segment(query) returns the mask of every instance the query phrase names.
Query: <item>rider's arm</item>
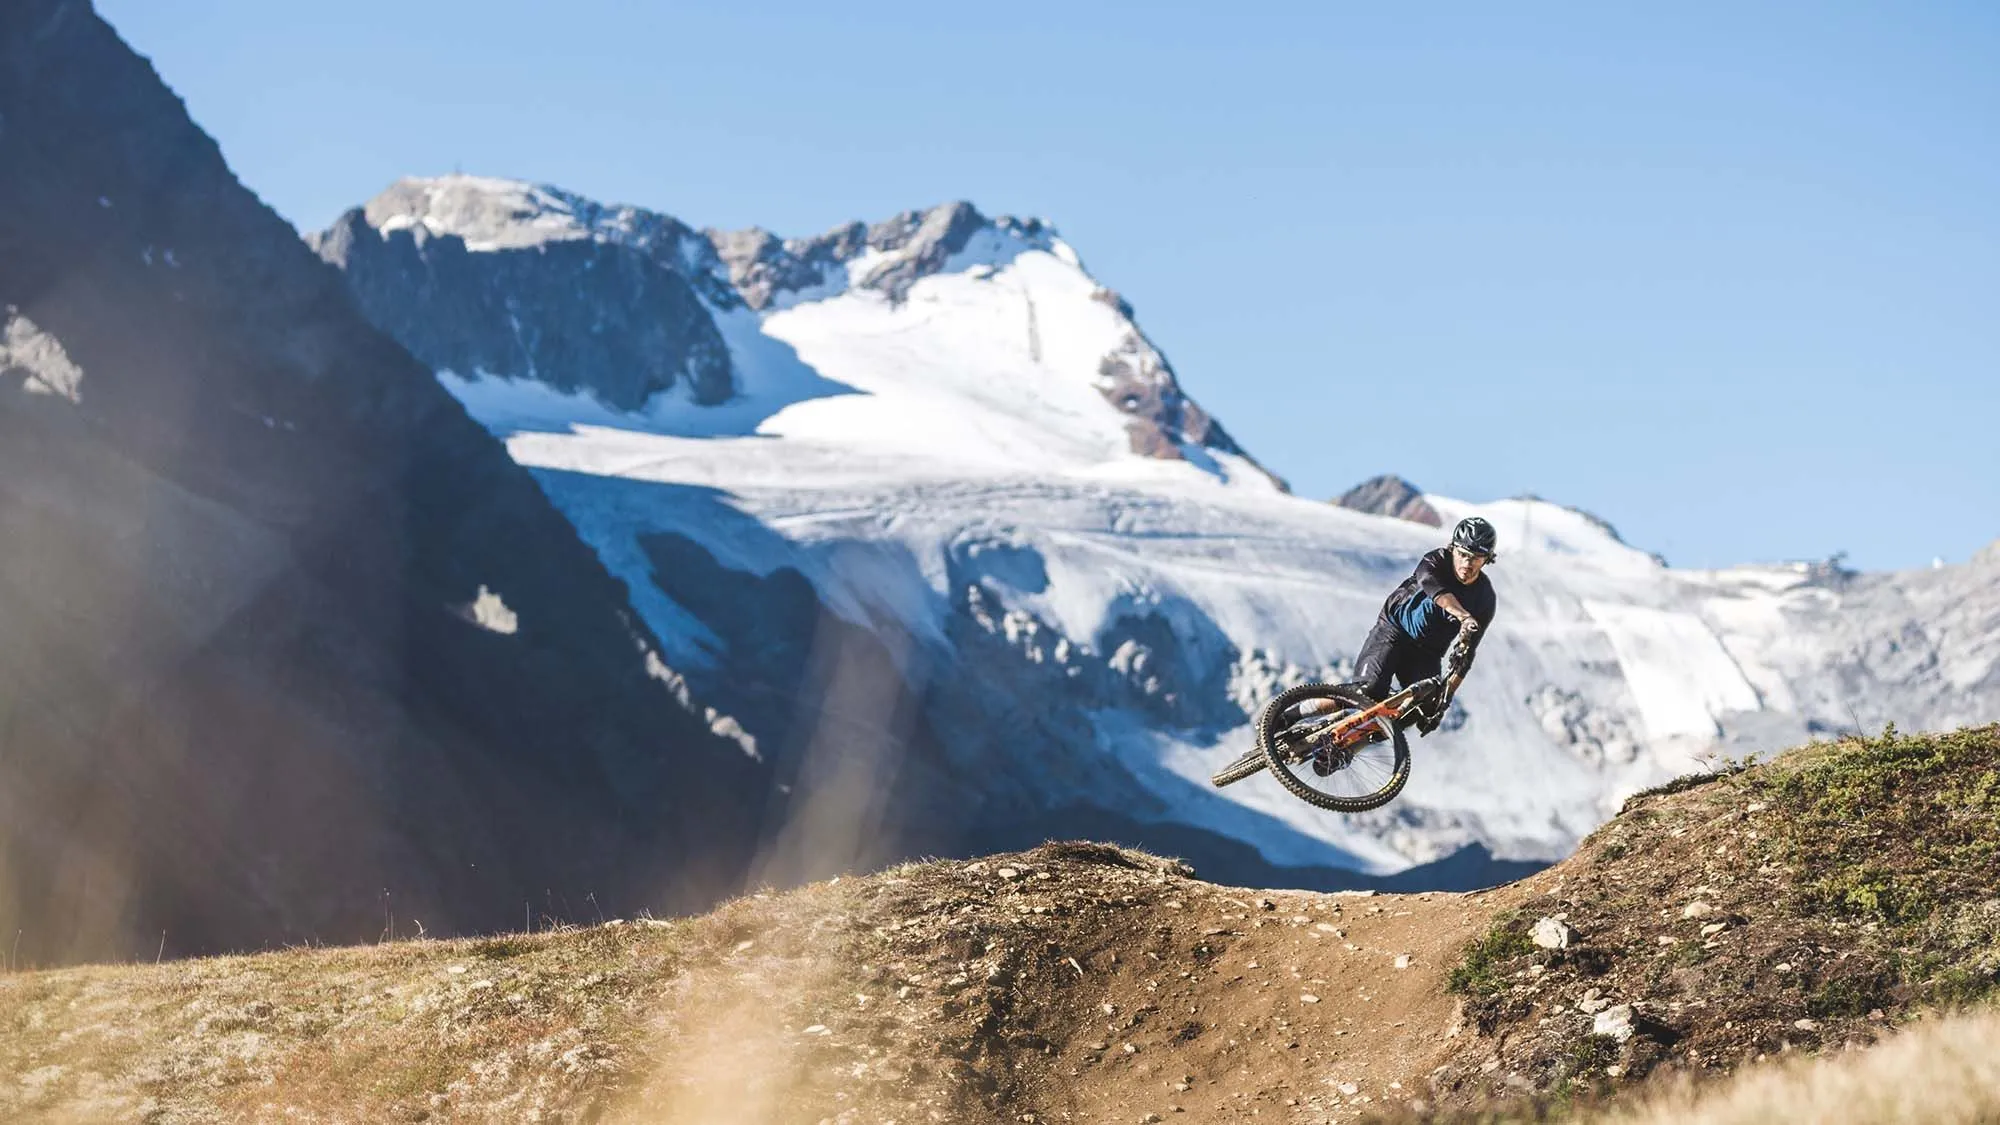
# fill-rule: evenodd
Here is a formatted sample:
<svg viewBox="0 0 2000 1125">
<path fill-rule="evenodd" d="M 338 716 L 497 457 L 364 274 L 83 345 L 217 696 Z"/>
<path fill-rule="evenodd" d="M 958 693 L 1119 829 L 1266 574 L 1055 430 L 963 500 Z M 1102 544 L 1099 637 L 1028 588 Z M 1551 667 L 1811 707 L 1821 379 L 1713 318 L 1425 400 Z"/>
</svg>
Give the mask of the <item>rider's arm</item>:
<svg viewBox="0 0 2000 1125">
<path fill-rule="evenodd" d="M 1452 594 L 1444 594 L 1435 599 L 1439 608 L 1454 618 L 1458 626 L 1458 634 L 1451 646 L 1453 650 L 1463 649 L 1463 656 L 1455 661 L 1456 671 L 1448 677 L 1448 691 L 1454 694 L 1469 670 L 1476 652 L 1482 629 L 1479 620 Z"/>
<path fill-rule="evenodd" d="M 1462 604 L 1454 593 L 1440 593 L 1434 596 L 1434 602 L 1462 628 L 1469 622 L 1474 620 L 1472 613 Z"/>
<path fill-rule="evenodd" d="M 1421 558 L 1414 571 L 1413 576 L 1421 593 L 1435 600 L 1453 588 L 1453 579 L 1448 549 L 1439 549 L 1428 553 Z"/>
<path fill-rule="evenodd" d="M 1453 650 L 1463 649 L 1463 656 L 1455 662 L 1455 670 L 1448 675 L 1446 689 L 1448 695 L 1455 694 L 1470 668 L 1476 655 L 1482 627 L 1476 617 L 1466 609 L 1456 596 L 1448 593 L 1438 596 L 1435 600 L 1440 609 L 1452 616 L 1459 626 L 1459 633 L 1452 646 Z"/>
</svg>

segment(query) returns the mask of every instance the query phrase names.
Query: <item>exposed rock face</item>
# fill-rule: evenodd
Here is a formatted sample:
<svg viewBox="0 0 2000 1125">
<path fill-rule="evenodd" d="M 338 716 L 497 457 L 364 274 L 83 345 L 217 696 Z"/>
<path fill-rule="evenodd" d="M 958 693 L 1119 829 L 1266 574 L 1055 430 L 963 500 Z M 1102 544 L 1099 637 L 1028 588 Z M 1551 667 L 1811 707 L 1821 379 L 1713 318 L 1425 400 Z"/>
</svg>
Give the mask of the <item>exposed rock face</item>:
<svg viewBox="0 0 2000 1125">
<path fill-rule="evenodd" d="M 362 319 L 332 272 L 242 186 L 147 64 L 77 0 L 17 0 L 0 19 L 0 543 L 0 917 L 19 930 L 22 962 L 155 952 L 182 953 L 270 943 L 520 926 L 526 911 L 574 919 L 591 911 L 695 908 L 740 885 L 762 776 L 683 699 L 620 588 L 533 482 L 408 353 Z M 692 304 L 662 272 L 647 317 Z"/>
<path fill-rule="evenodd" d="M 1394 474 L 1386 474 L 1364 481 L 1333 501 L 1339 506 L 1372 514 L 1389 516 L 1434 527 L 1442 526 L 1442 517 L 1424 498 L 1420 490 L 1408 481 Z"/>
<path fill-rule="evenodd" d="M 1105 356 L 1099 364 L 1099 389 L 1106 399 L 1131 418 L 1127 425 L 1133 451 L 1145 456 L 1163 459 L 1187 459 L 1189 448 L 1221 451 L 1251 459 L 1211 416 L 1184 394 L 1166 358 L 1131 324 L 1119 348 Z M 1130 321 L 1130 306 L 1110 290 L 1102 290 L 1100 299 L 1116 308 Z M 1285 481 L 1265 471 L 1281 491 L 1289 491 Z"/>
<path fill-rule="evenodd" d="M 783 240 L 759 227 L 737 232 L 709 231 L 707 237 L 740 301 L 754 310 L 769 308 L 775 296 L 823 284 L 837 266 L 851 259 L 867 248 L 867 228 L 854 222 L 813 240 Z"/>
<path fill-rule="evenodd" d="M 969 202 L 955 202 L 923 212 L 906 212 L 870 228 L 869 247 L 889 255 L 888 260 L 864 274 L 858 284 L 884 291 L 894 299 L 902 299 L 916 280 L 942 270 L 952 255 L 962 251 L 973 235 L 988 222 Z M 1007 220 L 1006 224 L 1017 235 L 1032 241 L 1046 237 L 1042 226 L 1033 220 L 1023 223 Z"/>
<path fill-rule="evenodd" d="M 832 284 L 848 284 L 885 293 L 894 300 L 902 300 L 916 280 L 940 272 L 980 229 L 992 227 L 1029 243 L 1046 243 L 1051 233 L 1038 220 L 988 219 L 969 203 L 960 201 L 921 211 L 908 211 L 876 224 L 847 223 L 815 238 L 781 240 L 758 228 L 740 232 L 707 231 L 706 236 L 742 303 L 755 310 L 769 309 L 777 298 Z M 845 267 L 872 252 L 870 264 L 857 276 L 848 275 Z"/>
<path fill-rule="evenodd" d="M 438 185 L 405 180 L 362 209 L 350 211 L 314 241 L 320 254 L 343 269 L 365 314 L 426 364 L 464 376 L 533 379 L 569 393 L 586 391 L 616 409 L 636 410 L 655 394 L 679 387 L 700 404 L 723 402 L 733 390 L 730 358 L 714 323 L 681 269 L 679 249 L 693 233 L 671 219 L 627 210 L 607 217 L 602 207 L 545 190 L 509 210 L 503 194 L 465 189 L 451 180 Z M 576 226 L 526 228 L 547 236 L 535 242 L 507 221 L 535 205 L 563 207 Z M 491 234 L 483 240 L 460 234 L 433 234 L 428 222 Z M 615 225 L 625 240 L 613 243 L 589 235 L 595 226 Z"/>
</svg>

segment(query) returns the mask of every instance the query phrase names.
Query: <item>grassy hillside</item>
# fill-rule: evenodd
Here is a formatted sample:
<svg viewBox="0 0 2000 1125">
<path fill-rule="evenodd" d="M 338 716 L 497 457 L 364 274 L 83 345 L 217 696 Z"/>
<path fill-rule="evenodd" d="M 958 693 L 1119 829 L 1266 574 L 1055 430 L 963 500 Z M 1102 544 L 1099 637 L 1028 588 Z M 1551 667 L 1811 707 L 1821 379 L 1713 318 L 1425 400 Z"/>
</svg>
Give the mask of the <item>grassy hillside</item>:
<svg viewBox="0 0 2000 1125">
<path fill-rule="evenodd" d="M 1447 980 L 1478 1033 L 1435 1079 L 1440 1102 L 1461 1105 L 1527 1095 L 1543 1106 L 1577 1097 L 1601 1097 L 1660 1072 L 1704 1079 L 1776 1056 L 1868 1046 L 1917 1013 L 1981 1001 L 2000 987 L 2000 727 L 1929 735 L 1853 739 L 1804 747 L 1764 764 L 1684 780 L 1634 798 L 1566 862 L 1511 889 L 1515 899 L 1467 949 Z M 1536 944 L 1536 928 L 1568 938 L 1566 949 Z"/>
</svg>

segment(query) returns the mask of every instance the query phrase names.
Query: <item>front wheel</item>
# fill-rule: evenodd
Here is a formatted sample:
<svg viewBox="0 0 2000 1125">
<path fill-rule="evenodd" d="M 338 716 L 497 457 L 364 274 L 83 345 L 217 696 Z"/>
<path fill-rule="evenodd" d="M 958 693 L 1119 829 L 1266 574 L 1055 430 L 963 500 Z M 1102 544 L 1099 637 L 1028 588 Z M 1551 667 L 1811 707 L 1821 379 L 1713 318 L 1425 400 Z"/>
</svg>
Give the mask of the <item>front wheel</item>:
<svg viewBox="0 0 2000 1125">
<path fill-rule="evenodd" d="M 1367 811 L 1384 805 L 1398 794 L 1408 779 L 1410 763 L 1407 741 L 1401 729 L 1385 715 L 1374 718 L 1338 745 L 1324 733 L 1341 720 L 1375 705 L 1355 686 L 1307 683 L 1278 694 L 1259 714 L 1256 729 L 1258 747 L 1273 775 L 1291 794 L 1320 808 L 1343 812 Z M 1335 709 L 1300 720 L 1291 719 L 1292 707 L 1315 698 L 1334 701 Z"/>
</svg>

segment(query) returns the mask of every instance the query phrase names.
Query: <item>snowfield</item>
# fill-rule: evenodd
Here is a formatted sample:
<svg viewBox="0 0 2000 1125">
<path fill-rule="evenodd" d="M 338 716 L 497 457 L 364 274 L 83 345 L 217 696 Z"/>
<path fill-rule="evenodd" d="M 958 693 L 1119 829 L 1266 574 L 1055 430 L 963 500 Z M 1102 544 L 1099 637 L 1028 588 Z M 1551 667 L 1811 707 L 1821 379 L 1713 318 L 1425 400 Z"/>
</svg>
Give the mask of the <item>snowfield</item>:
<svg viewBox="0 0 2000 1125">
<path fill-rule="evenodd" d="M 669 594 L 644 543 L 659 532 L 687 536 L 730 570 L 758 576 L 795 568 L 843 620 L 913 638 L 924 663 L 982 692 L 982 724 L 1027 709 L 1069 708 L 1082 735 L 996 760 L 990 730 L 947 747 L 964 772 L 1040 770 L 1031 784 L 1047 807 L 1095 804 L 1141 820 L 1186 824 L 1245 842 L 1273 864 L 1394 872 L 1478 841 L 1500 857 L 1553 861 L 1614 812 L 1627 794 L 1732 754 L 1791 745 L 1821 732 L 1893 718 L 1910 727 L 1994 711 L 2000 613 L 1958 608 L 1992 586 L 2000 555 L 1938 571 L 1875 578 L 1798 564 L 1699 573 L 1672 569 L 1587 515 L 1541 500 L 1466 501 L 1426 497 L 1447 523 L 1480 513 L 1500 529 L 1499 611 L 1447 729 L 1412 744 L 1416 764 L 1405 794 L 1383 811 L 1347 818 L 1307 807 L 1261 775 L 1218 792 L 1207 775 L 1251 744 L 1249 721 L 1263 700 L 1294 681 L 1344 676 L 1385 595 L 1447 531 L 1286 494 L 1248 457 L 1191 441 L 1142 452 L 1119 388 L 1174 378 L 1125 310 L 1058 237 L 997 222 L 986 224 L 897 295 L 868 285 L 900 252 L 867 248 L 759 308 L 708 300 L 734 369 L 736 396 L 713 407 L 670 389 L 631 414 L 528 380 L 441 370 L 440 380 L 537 478 L 617 576 L 691 684 L 720 671 L 737 641 Z M 464 217 L 467 249 L 532 247 L 537 237 L 618 239 L 617 225 L 581 226 L 547 189 L 442 181 L 440 209 L 369 217 L 379 230 L 447 237 Z M 1933 659 L 1871 664 L 1873 639 L 1917 630 Z M 976 620 L 1020 668 L 962 648 L 965 621 Z M 1040 686 L 1063 679 L 1120 685 L 1053 701 Z M 1081 772 L 1062 767 L 1063 756 L 1095 759 Z"/>
</svg>

